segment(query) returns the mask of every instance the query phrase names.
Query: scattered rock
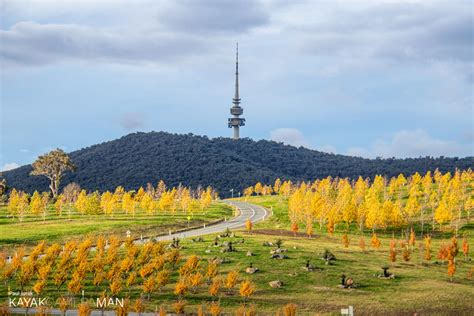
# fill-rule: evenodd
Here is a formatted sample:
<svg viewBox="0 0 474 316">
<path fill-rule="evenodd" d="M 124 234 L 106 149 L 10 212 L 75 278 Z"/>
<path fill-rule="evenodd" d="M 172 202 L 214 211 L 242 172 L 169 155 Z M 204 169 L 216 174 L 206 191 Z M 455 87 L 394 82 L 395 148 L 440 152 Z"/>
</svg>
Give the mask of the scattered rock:
<svg viewBox="0 0 474 316">
<path fill-rule="evenodd" d="M 295 277 L 299 274 L 297 272 L 294 272 L 287 274 L 292 277 Z"/>
<path fill-rule="evenodd" d="M 226 247 L 220 251 L 222 252 L 220 253 L 231 252 L 235 251 L 235 247 L 234 249 L 233 246 L 232 242 L 225 242 L 222 244 Z"/>
<path fill-rule="evenodd" d="M 289 257 L 283 254 L 274 254 L 269 258 L 274 259 L 286 259 Z"/>
<path fill-rule="evenodd" d="M 248 267 L 245 272 L 248 274 L 253 274 L 259 271 L 259 269 L 254 267 Z"/>
<path fill-rule="evenodd" d="M 254 256 L 254 255 L 251 251 L 247 251 L 246 256 L 249 257 Z"/>
<path fill-rule="evenodd" d="M 211 253 L 211 250 L 210 249 L 206 249 L 205 252 L 206 253 Z"/>
<path fill-rule="evenodd" d="M 263 246 L 272 247 L 273 245 L 273 243 L 271 242 L 264 241 L 263 244 Z"/>
<path fill-rule="evenodd" d="M 309 259 L 306 263 L 306 264 L 303 268 L 303 270 L 310 272 L 312 272 L 316 270 L 316 269 L 309 261 Z"/>
<path fill-rule="evenodd" d="M 273 288 L 281 288 L 283 286 L 283 282 L 279 280 L 277 280 L 269 282 L 269 285 Z"/>
<path fill-rule="evenodd" d="M 335 255 L 328 250 L 326 249 L 322 254 L 321 260 L 322 259 L 328 261 L 326 262 L 332 261 L 336 260 L 336 259 Z M 329 263 L 325 263 L 327 264 Z"/>
<path fill-rule="evenodd" d="M 208 261 L 217 265 L 219 265 L 224 263 L 228 263 L 231 261 L 226 258 L 223 258 L 215 257 L 211 259 Z"/>
<path fill-rule="evenodd" d="M 341 285 L 340 283 L 339 287 L 347 289 L 354 288 L 356 287 L 352 278 L 346 278 L 346 277 L 343 273 L 341 276 Z"/>
<path fill-rule="evenodd" d="M 274 254 L 278 253 L 287 252 L 287 249 L 282 248 L 278 248 L 273 250 L 272 251 L 271 249 L 270 254 Z"/>
<path fill-rule="evenodd" d="M 211 262 L 218 265 L 223 263 L 223 259 L 219 258 L 215 258 L 211 260 Z"/>
</svg>

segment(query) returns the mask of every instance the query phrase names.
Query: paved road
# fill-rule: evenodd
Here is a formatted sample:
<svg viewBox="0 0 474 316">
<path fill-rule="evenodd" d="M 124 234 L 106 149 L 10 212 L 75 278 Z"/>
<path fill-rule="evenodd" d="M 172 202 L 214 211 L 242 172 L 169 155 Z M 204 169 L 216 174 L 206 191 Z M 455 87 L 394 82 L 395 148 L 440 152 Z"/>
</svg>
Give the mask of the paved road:
<svg viewBox="0 0 474 316">
<path fill-rule="evenodd" d="M 265 220 L 269 216 L 269 212 L 263 207 L 249 203 L 240 201 L 236 201 L 224 200 L 223 202 L 235 207 L 239 210 L 239 215 L 231 219 L 207 226 L 180 232 L 155 237 L 151 237 L 158 241 L 167 241 L 176 238 L 182 239 L 188 237 L 195 237 L 210 234 L 224 232 L 227 228 L 232 229 L 245 227 L 245 224 L 248 218 L 254 223 Z M 138 244 L 142 244 L 148 241 L 150 237 L 144 237 L 146 238 L 134 240 L 134 243 Z M 29 256 L 24 256 L 22 260 L 26 260 Z M 95 245 L 90 249 L 95 251 Z M 39 258 L 41 258 L 45 255 L 40 255 Z M 11 260 L 11 257 L 7 258 Z"/>
<path fill-rule="evenodd" d="M 239 211 L 239 215 L 229 220 L 205 227 L 178 233 L 156 237 L 155 240 L 170 240 L 173 238 L 177 238 L 182 239 L 188 237 L 195 237 L 208 234 L 224 232 L 227 228 L 232 229 L 245 227 L 245 224 L 248 218 L 254 223 L 265 220 L 269 216 L 269 212 L 265 208 L 250 203 L 239 201 L 223 201 L 228 204 L 237 207 Z"/>
<path fill-rule="evenodd" d="M 233 229 L 245 227 L 245 224 L 248 218 L 254 223 L 265 220 L 269 216 L 269 212 L 263 207 L 245 202 L 237 201 L 224 201 L 225 203 L 238 208 L 239 212 L 238 216 L 223 222 L 220 222 L 206 227 L 194 229 L 185 232 L 175 233 L 170 235 L 160 236 L 154 239 L 163 241 L 175 238 L 180 238 L 193 237 L 215 233 L 219 233 L 224 231 L 228 228 Z M 25 314 L 25 309 L 21 308 L 10 308 L 10 312 L 21 314 Z M 47 312 L 52 315 L 62 315 L 61 311 L 57 309 L 52 309 Z M 67 316 L 77 316 L 77 310 L 72 310 L 67 312 Z M 93 310 L 91 316 L 102 315 L 101 311 Z M 107 311 L 103 316 L 110 316 L 115 315 L 115 311 Z M 36 312 L 36 308 L 31 308 L 28 313 L 32 315 Z M 150 316 L 155 315 L 155 313 L 142 313 L 141 316 Z M 129 316 L 138 316 L 138 314 L 129 312 Z M 146 238 L 142 241 L 135 241 L 138 243 L 146 241 Z"/>
</svg>

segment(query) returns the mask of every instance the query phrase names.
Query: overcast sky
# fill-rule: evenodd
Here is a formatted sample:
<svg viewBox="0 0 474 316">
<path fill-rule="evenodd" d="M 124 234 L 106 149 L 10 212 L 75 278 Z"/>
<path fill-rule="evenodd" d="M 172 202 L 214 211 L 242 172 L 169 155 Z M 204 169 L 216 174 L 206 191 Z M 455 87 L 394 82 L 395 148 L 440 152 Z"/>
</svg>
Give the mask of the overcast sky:
<svg viewBox="0 0 474 316">
<path fill-rule="evenodd" d="M 0 0 L 1 116 L 1 143 L 0 170 L 31 163 L 38 155 L 57 147 L 70 151 L 117 138 L 134 131 L 161 131 L 207 135 L 211 137 L 232 136 L 226 124 L 233 93 L 235 45 L 239 41 L 242 104 L 247 124 L 241 131 L 241 136 L 256 139 L 270 139 L 323 151 L 367 157 L 470 156 L 474 155 L 473 96 L 474 72 L 473 1 L 281 1 L 273 0 L 251 1 L 196 0 L 182 1 L 118 1 L 44 1 Z"/>
</svg>

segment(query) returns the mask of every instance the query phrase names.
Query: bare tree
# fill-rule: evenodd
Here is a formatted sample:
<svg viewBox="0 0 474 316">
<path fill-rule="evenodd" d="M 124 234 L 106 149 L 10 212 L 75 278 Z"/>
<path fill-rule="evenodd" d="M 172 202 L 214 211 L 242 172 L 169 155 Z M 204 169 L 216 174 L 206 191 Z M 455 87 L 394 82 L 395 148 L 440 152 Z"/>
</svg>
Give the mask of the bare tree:
<svg viewBox="0 0 474 316">
<path fill-rule="evenodd" d="M 76 202 L 78 196 L 81 191 L 81 187 L 77 183 L 73 182 L 68 184 L 63 188 L 64 201 L 69 205 L 71 205 Z"/>
</svg>

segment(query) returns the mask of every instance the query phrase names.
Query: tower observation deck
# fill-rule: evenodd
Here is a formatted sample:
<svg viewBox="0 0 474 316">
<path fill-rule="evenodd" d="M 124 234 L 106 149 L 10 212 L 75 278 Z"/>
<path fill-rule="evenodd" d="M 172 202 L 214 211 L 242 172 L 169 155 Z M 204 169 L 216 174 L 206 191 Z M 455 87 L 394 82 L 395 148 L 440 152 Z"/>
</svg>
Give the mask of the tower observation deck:
<svg viewBox="0 0 474 316">
<path fill-rule="evenodd" d="M 228 127 L 233 129 L 233 139 L 239 139 L 240 135 L 239 134 L 239 128 L 245 125 L 245 119 L 238 117 L 243 114 L 243 109 L 240 105 L 241 101 L 239 94 L 239 79 L 238 74 L 239 76 L 238 67 L 238 42 L 236 45 L 236 56 L 235 89 L 235 94 L 233 100 L 233 105 L 230 109 L 230 113 L 232 117 L 228 119 Z"/>
</svg>

